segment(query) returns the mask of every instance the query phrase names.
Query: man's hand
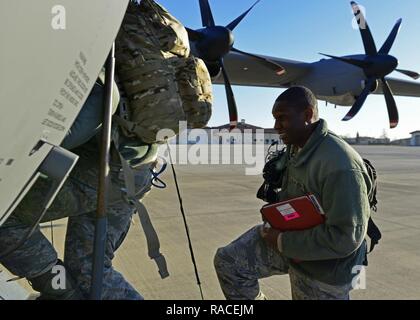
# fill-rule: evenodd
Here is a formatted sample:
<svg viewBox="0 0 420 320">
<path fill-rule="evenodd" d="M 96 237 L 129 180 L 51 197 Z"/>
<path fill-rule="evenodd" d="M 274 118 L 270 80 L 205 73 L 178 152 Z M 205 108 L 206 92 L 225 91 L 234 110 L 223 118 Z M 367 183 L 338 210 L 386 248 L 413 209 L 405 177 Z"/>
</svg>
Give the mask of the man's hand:
<svg viewBox="0 0 420 320">
<path fill-rule="evenodd" d="M 260 227 L 260 233 L 261 237 L 265 240 L 267 244 L 275 249 L 280 251 L 281 249 L 278 245 L 278 239 L 282 232 L 278 230 L 272 228 L 266 223 Z"/>
</svg>

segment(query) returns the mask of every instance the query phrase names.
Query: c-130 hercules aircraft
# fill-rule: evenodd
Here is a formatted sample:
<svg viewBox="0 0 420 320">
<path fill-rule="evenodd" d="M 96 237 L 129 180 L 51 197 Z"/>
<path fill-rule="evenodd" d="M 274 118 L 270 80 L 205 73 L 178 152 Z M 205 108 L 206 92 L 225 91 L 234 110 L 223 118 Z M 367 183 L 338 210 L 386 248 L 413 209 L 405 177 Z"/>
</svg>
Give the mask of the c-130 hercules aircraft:
<svg viewBox="0 0 420 320">
<path fill-rule="evenodd" d="M 361 10 L 356 2 L 350 2 L 358 23 L 365 50 L 364 54 L 337 57 L 330 55 L 324 55 L 332 59 L 323 59 L 317 62 L 309 63 L 244 52 L 233 47 L 234 37 L 232 32 L 258 2 L 232 22 L 225 26 L 216 26 L 208 0 L 199 0 L 200 5 L 203 28 L 196 30 L 188 29 L 192 46 L 195 50 L 195 54 L 203 59 L 206 63 L 215 83 L 220 84 L 225 83 L 232 127 L 236 124 L 238 118 L 231 85 L 284 88 L 294 85 L 302 85 L 311 89 L 316 95 L 318 99 L 342 106 L 353 106 L 343 120 L 347 121 L 352 119 L 360 110 L 369 94 L 384 94 L 387 107 L 391 128 L 395 128 L 399 120 L 397 107 L 393 95 L 399 96 L 420 97 L 420 83 L 387 77 L 392 71 L 397 71 L 415 80 L 420 77 L 418 73 L 412 71 L 397 69 L 398 60 L 389 54 L 401 27 L 402 19 L 398 20 L 382 47 L 378 50 L 368 24 Z"/>
</svg>

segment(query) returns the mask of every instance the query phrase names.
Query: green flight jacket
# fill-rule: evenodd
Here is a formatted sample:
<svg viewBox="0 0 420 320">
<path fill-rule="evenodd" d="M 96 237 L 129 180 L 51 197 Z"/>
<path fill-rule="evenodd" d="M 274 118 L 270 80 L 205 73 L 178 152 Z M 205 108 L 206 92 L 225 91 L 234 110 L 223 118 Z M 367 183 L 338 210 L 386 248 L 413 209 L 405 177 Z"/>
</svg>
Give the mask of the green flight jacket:
<svg viewBox="0 0 420 320">
<path fill-rule="evenodd" d="M 317 197 L 326 215 L 326 222 L 312 229 L 293 232 L 285 232 L 282 236 L 282 253 L 291 260 L 292 267 L 314 279 L 332 285 L 342 285 L 351 283 L 357 273 L 352 273 L 354 266 L 363 264 L 366 254 L 366 244 L 364 240 L 367 234 L 367 228 L 370 215 L 370 207 L 368 197 L 372 184 L 360 155 L 342 139 L 328 129 L 326 121 L 321 119 L 317 127 L 305 145 L 296 155 L 291 154 L 293 149 L 289 146 L 285 155 L 287 157 L 285 163 L 287 167 L 283 178 L 281 190 L 278 195 L 280 201 L 289 199 L 312 193 Z M 293 262 L 297 260 L 303 262 Z"/>
</svg>

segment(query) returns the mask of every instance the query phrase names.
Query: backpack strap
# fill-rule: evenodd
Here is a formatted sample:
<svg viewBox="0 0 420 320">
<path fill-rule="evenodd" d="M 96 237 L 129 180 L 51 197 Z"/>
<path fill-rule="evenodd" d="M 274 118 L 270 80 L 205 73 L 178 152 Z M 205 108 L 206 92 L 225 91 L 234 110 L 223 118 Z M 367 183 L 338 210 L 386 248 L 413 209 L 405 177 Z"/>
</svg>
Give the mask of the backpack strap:
<svg viewBox="0 0 420 320">
<path fill-rule="evenodd" d="M 165 258 L 160 251 L 160 242 L 157 234 L 150 219 L 149 213 L 148 212 L 142 201 L 146 193 L 148 193 L 151 189 L 151 178 L 152 176 L 150 171 L 152 163 L 142 165 L 137 169 L 132 169 L 128 162 L 116 148 L 120 159 L 123 171 L 126 188 L 126 196 L 129 203 L 135 206 L 145 235 L 148 249 L 148 254 L 151 259 L 154 260 L 158 267 L 159 273 L 162 279 L 168 277 L 169 275 Z M 118 146 L 118 130 L 116 129 L 113 133 L 113 139 L 116 146 Z M 136 179 L 144 179 L 138 183 L 142 186 L 140 190 L 136 191 Z"/>
<path fill-rule="evenodd" d="M 375 168 L 371 162 L 367 159 L 363 159 L 364 164 L 370 179 L 372 183 L 371 189 L 368 193 L 369 202 L 371 210 L 375 212 L 377 211 L 377 206 L 378 202 L 376 197 L 377 191 L 377 173 Z M 369 218 L 367 234 L 371 241 L 370 249 L 368 253 L 371 253 L 374 249 L 374 248 L 379 242 L 379 240 L 383 237 L 377 225 L 373 221 L 372 217 Z"/>
<path fill-rule="evenodd" d="M 368 228 L 367 233 L 370 239 L 371 239 L 371 243 L 369 253 L 371 253 L 374 249 L 374 248 L 379 242 L 379 241 L 382 237 L 382 235 L 378 227 L 370 217 L 368 224 Z"/>
<path fill-rule="evenodd" d="M 376 212 L 377 210 L 377 206 L 378 202 L 376 197 L 377 193 L 377 173 L 375 168 L 372 163 L 368 160 L 367 159 L 363 159 L 364 164 L 372 183 L 371 189 L 368 193 L 369 201 L 371 209 Z"/>
</svg>

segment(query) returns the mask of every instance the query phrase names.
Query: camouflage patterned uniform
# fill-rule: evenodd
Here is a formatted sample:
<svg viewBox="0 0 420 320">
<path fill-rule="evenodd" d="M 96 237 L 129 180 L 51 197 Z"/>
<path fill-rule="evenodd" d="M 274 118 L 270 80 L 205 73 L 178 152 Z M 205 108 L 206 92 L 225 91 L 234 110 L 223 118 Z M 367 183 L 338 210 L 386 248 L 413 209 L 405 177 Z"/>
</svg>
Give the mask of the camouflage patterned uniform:
<svg viewBox="0 0 420 320">
<path fill-rule="evenodd" d="M 79 161 L 48 212 L 44 221 L 47 221 L 69 216 L 66 236 L 64 261 L 66 268 L 85 297 L 89 294 L 91 275 L 93 244 L 95 221 L 96 191 L 98 176 L 98 150 L 96 142 L 92 140 L 87 144 L 73 151 L 81 156 Z M 111 188 L 109 197 L 108 218 L 108 228 L 104 275 L 103 299 L 142 299 L 141 295 L 124 279 L 122 275 L 113 269 L 112 264 L 114 253 L 122 243 L 129 229 L 134 210 L 124 198 L 122 190 L 124 183 L 119 171 L 120 165 L 111 165 Z M 25 243 L 22 247 L 5 258 L 1 263 L 13 273 L 21 277 L 25 277 L 29 279 L 39 276 L 52 268 L 57 263 L 57 252 L 39 229 Z M 16 243 L 25 234 L 30 225 L 28 213 L 36 213 L 34 204 L 40 202 L 48 184 L 48 179 L 42 179 L 37 185 L 33 187 L 28 198 L 24 200 L 11 217 L 0 229 L 0 251 L 5 251 L 10 246 Z M 35 198 L 39 201 L 32 202 Z"/>
<path fill-rule="evenodd" d="M 295 300 L 348 300 L 351 285 L 337 286 L 328 285 L 309 278 L 296 270 L 290 267 L 289 260 L 279 252 L 267 245 L 260 235 L 260 228 L 263 226 L 257 226 L 251 229 L 227 246 L 218 249 L 214 259 L 214 263 L 218 278 L 223 292 L 226 298 L 232 300 L 246 300 L 265 299 L 264 294 L 260 290 L 258 280 L 275 275 L 282 275 L 289 274 L 292 291 L 292 298 Z"/>
<path fill-rule="evenodd" d="M 96 205 L 99 163 L 99 147 L 95 137 L 88 139 L 99 131 L 101 117 L 103 89 L 96 84 L 92 91 L 79 116 L 71 128 L 75 132 L 68 136 L 64 142 L 65 146 L 83 145 L 71 151 L 80 156 L 76 165 L 44 217 L 43 222 L 69 217 L 67 229 L 64 262 L 66 270 L 79 288 L 84 297 L 88 297 L 90 288 Z M 125 186 L 118 157 L 114 156 L 110 172 L 111 183 L 108 198 L 108 228 L 104 275 L 103 299 L 142 299 L 141 295 L 124 279 L 122 275 L 113 269 L 112 264 L 114 253 L 122 243 L 129 229 L 132 215 L 135 211 L 133 206 L 129 205 L 122 190 Z M 4 258 L 0 263 L 17 276 L 27 278 L 35 288 L 33 279 L 46 276 L 57 263 L 57 252 L 38 227 L 35 233 L 20 248 Z M 0 254 L 17 243 L 34 224 L 42 209 L 42 202 L 51 184 L 48 178 L 43 177 L 38 180 L 25 197 L 5 224 L 0 227 Z M 119 99 L 118 92 L 114 92 L 115 101 Z M 118 102 L 114 102 L 114 111 Z"/>
</svg>

